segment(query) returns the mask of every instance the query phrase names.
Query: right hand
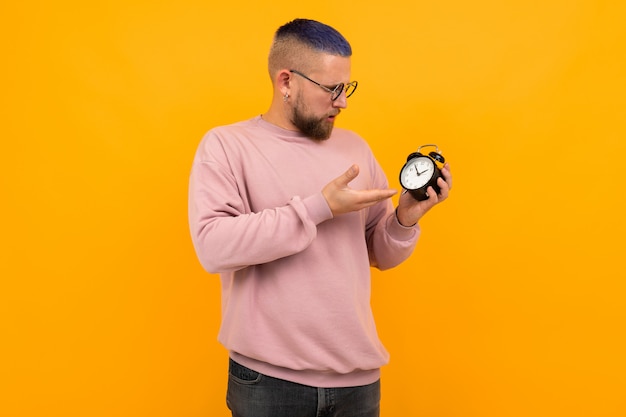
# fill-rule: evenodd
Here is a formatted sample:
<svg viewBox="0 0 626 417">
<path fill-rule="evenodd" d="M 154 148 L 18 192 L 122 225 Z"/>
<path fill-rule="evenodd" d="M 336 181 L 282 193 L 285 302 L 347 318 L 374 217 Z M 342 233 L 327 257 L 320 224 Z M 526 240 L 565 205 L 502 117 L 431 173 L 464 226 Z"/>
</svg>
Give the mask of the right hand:
<svg viewBox="0 0 626 417">
<path fill-rule="evenodd" d="M 346 172 L 332 181 L 323 188 L 322 193 L 326 200 L 334 216 L 363 209 L 374 205 L 381 201 L 389 198 L 396 194 L 398 190 L 390 189 L 354 190 L 348 187 L 349 183 L 359 175 L 359 167 L 355 164 L 350 167 Z"/>
</svg>

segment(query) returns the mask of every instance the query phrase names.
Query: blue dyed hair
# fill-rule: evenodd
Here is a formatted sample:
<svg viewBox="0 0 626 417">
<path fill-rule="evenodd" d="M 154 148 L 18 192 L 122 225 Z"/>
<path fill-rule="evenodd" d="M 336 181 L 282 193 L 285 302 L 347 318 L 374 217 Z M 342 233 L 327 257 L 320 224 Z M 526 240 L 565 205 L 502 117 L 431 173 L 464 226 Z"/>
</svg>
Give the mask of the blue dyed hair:
<svg viewBox="0 0 626 417">
<path fill-rule="evenodd" d="M 352 56 L 352 50 L 348 40 L 335 29 L 327 25 L 317 21 L 308 19 L 296 19 L 282 26 L 276 31 L 275 38 L 277 40 L 289 38 L 293 38 L 315 50 L 320 52 L 347 57 Z"/>
</svg>

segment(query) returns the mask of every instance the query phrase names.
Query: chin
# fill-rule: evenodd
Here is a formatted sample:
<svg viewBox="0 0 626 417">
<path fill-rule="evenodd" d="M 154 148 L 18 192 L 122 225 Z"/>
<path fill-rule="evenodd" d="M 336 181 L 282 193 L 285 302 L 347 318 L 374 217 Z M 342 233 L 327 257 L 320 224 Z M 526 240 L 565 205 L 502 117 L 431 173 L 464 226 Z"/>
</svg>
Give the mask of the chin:
<svg viewBox="0 0 626 417">
<path fill-rule="evenodd" d="M 314 135 L 310 135 L 311 139 L 318 141 L 324 141 L 329 139 L 332 133 L 332 127 L 330 130 L 326 132 Z"/>
</svg>

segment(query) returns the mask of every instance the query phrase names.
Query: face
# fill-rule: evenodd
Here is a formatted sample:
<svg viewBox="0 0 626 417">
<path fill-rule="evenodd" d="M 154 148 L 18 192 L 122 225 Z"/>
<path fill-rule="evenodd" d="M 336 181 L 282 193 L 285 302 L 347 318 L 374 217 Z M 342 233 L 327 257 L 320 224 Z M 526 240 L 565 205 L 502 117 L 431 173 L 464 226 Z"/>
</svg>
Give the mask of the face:
<svg viewBox="0 0 626 417">
<path fill-rule="evenodd" d="M 295 86 L 290 121 L 297 129 L 308 137 L 315 140 L 324 140 L 329 138 L 332 132 L 335 119 L 342 109 L 348 107 L 344 92 L 335 101 L 331 101 L 331 94 L 319 86 L 295 74 L 294 79 Z M 350 58 L 331 55 L 324 55 L 321 61 L 320 69 L 306 75 L 325 86 L 334 86 L 342 82 L 345 83 L 349 82 L 350 72 Z"/>
</svg>

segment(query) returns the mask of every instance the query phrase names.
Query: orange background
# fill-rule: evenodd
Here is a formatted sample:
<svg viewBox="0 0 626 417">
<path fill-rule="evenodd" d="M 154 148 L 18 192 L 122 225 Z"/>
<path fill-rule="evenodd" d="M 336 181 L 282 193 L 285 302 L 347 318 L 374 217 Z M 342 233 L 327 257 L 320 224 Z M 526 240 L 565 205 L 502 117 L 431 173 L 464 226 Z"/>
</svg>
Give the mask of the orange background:
<svg viewBox="0 0 626 417">
<path fill-rule="evenodd" d="M 361 84 L 338 122 L 367 138 L 395 188 L 404 157 L 422 143 L 437 143 L 452 166 L 456 181 L 452 197 L 422 221 L 423 236 L 413 257 L 395 270 L 374 274 L 374 307 L 381 336 L 393 358 L 383 372 L 383 416 L 436 417 L 626 416 L 624 222 L 626 73 L 625 1 L 391 1 L 286 3 L 275 6 L 253 1 L 214 2 L 196 1 L 12 2 L 1 7 L 2 103 L 0 301 L 0 414 L 4 417 L 40 416 L 54 417 L 225 416 L 226 351 L 215 341 L 219 323 L 219 286 L 217 276 L 205 274 L 193 254 L 186 218 L 187 182 L 191 161 L 200 138 L 210 127 L 252 117 L 268 109 L 271 89 L 266 70 L 266 56 L 274 29 L 295 17 L 317 18 L 338 28 L 353 43 L 353 77 Z"/>
</svg>

